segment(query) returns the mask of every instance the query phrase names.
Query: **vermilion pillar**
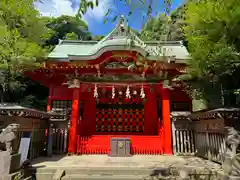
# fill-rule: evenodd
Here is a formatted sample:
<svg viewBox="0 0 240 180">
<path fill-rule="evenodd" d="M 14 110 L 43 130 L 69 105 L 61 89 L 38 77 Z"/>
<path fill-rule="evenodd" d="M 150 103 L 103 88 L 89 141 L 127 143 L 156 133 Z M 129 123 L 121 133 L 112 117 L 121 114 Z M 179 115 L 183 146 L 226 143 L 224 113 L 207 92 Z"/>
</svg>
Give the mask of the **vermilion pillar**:
<svg viewBox="0 0 240 180">
<path fill-rule="evenodd" d="M 52 99 L 51 99 L 53 94 L 53 90 L 52 86 L 50 86 L 49 91 L 48 101 L 47 108 L 47 112 L 51 111 L 51 109 Z"/>
<path fill-rule="evenodd" d="M 165 89 L 163 88 L 161 92 L 162 100 L 162 119 L 163 123 L 164 139 L 164 150 L 165 154 L 171 154 L 173 153 L 172 148 L 172 132 L 171 128 L 170 111 L 170 95 L 169 89 Z"/>
<path fill-rule="evenodd" d="M 70 126 L 69 139 L 68 152 L 70 153 L 74 153 L 76 152 L 77 142 L 77 127 L 79 115 L 79 108 L 80 98 L 80 94 L 79 89 L 74 89 L 73 94 L 72 106 L 72 110 Z"/>
</svg>

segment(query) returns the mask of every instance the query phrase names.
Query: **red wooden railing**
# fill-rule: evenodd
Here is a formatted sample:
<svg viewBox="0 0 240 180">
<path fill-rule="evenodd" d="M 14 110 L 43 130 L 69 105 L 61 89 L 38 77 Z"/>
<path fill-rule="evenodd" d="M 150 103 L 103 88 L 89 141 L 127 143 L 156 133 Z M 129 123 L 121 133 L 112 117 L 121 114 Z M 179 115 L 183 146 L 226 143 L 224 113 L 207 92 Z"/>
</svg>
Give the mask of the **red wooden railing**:
<svg viewBox="0 0 240 180">
<path fill-rule="evenodd" d="M 110 144 L 111 138 L 114 137 L 118 137 L 118 136 L 109 136 L 103 135 L 105 136 L 98 135 L 100 136 L 94 135 L 96 136 L 84 137 L 78 136 L 77 150 L 77 154 L 110 154 L 111 149 Z M 160 136 L 141 136 L 138 135 L 134 136 L 126 136 L 131 139 L 131 144 L 132 142 L 131 149 L 131 154 L 150 154 L 148 155 L 162 154 L 164 153 L 162 137 Z M 119 137 L 123 137 L 124 136 L 120 136 Z"/>
<path fill-rule="evenodd" d="M 78 136 L 77 141 L 77 154 L 108 154 L 110 146 L 109 145 L 108 136 L 101 136 L 83 137 Z"/>
</svg>

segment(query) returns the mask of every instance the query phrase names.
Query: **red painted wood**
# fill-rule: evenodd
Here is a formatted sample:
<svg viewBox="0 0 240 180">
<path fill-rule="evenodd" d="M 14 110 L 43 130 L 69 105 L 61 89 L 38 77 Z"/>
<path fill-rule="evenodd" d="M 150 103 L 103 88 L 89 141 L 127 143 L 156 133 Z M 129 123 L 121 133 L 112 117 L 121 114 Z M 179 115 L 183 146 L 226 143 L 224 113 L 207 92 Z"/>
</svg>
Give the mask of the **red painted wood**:
<svg viewBox="0 0 240 180">
<path fill-rule="evenodd" d="M 177 101 L 184 101 L 186 102 L 191 101 L 190 97 L 183 91 L 181 89 L 177 88 L 175 89 L 170 91 L 170 96 L 172 100 Z"/>
<path fill-rule="evenodd" d="M 53 89 L 52 86 L 50 86 L 49 91 L 48 101 L 47 108 L 47 112 L 51 111 L 51 106 L 52 102 L 51 97 L 53 93 Z"/>
<path fill-rule="evenodd" d="M 81 135 L 85 136 L 94 135 L 157 135 L 158 133 L 157 122 L 158 124 L 157 112 L 157 108 L 155 94 L 154 92 L 150 92 L 150 89 L 146 91 L 146 95 L 147 99 L 144 105 L 144 111 L 145 109 L 144 116 L 144 132 L 96 132 L 96 100 L 93 96 L 93 92 L 86 93 L 85 92 L 83 97 L 81 94 L 81 100 L 84 100 L 84 112 L 83 123 L 84 129 L 85 130 L 81 131 Z"/>
<path fill-rule="evenodd" d="M 144 132 L 103 132 L 105 133 L 96 132 L 96 100 L 93 96 L 94 83 L 81 83 L 81 89 L 68 89 L 66 85 L 62 85 L 66 80 L 66 75 L 73 73 L 76 68 L 77 68 L 79 75 L 97 74 L 97 70 L 94 65 L 100 65 L 101 73 L 110 75 L 115 74 L 139 74 L 143 72 L 129 72 L 126 68 L 112 69 L 108 69 L 104 68 L 104 64 L 111 61 L 116 61 L 113 55 L 128 55 L 127 61 L 135 61 L 137 57 L 136 52 L 128 51 L 110 51 L 104 53 L 94 60 L 86 61 L 87 64 L 94 66 L 85 68 L 80 67 L 79 61 L 65 62 L 48 61 L 46 65 L 49 69 L 41 69 L 31 72 L 26 72 L 26 75 L 46 86 L 50 87 L 47 110 L 51 110 L 51 104 L 53 100 L 72 100 L 72 107 L 71 124 L 69 136 L 68 152 L 72 153 L 89 154 L 110 154 L 110 137 L 129 137 L 131 140 L 131 150 L 133 154 L 172 154 L 172 152 L 170 110 L 170 99 L 174 99 L 174 101 L 183 101 L 191 103 L 191 99 L 180 90 L 171 91 L 164 89 L 159 85 L 155 85 L 155 91 L 151 91 L 149 83 L 144 83 L 146 97 L 146 101 L 144 105 Z M 165 67 L 171 77 L 181 73 L 176 69 L 186 65 L 166 64 Z M 162 98 L 162 120 L 158 119 L 156 98 Z M 80 101 L 84 101 L 83 119 L 79 120 L 79 105 Z M 147 75 L 153 74 L 156 69 L 147 69 L 146 72 Z M 104 84 L 102 86 L 107 90 L 111 90 L 112 83 L 108 85 Z M 164 64 L 156 65 L 164 69 Z M 132 87 L 140 90 L 141 85 L 138 87 Z M 73 63 L 79 64 L 76 67 Z M 50 67 L 54 64 L 57 67 Z M 127 83 L 119 84 L 121 86 Z M 134 81 L 132 85 L 134 86 Z"/>
<path fill-rule="evenodd" d="M 134 154 L 153 154 L 151 155 L 158 154 L 163 154 L 164 152 L 163 146 L 164 148 L 163 139 L 158 137 L 160 136 L 150 136 L 130 135 L 125 135 L 127 136 L 119 135 L 121 136 L 115 135 L 111 135 L 107 136 L 103 135 L 95 135 L 93 136 L 88 136 L 84 137 L 78 136 L 78 140 L 77 153 L 80 154 L 110 154 L 111 150 L 110 145 L 110 141 L 112 137 L 126 137 L 130 138 L 131 142 L 131 153 Z"/>
<path fill-rule="evenodd" d="M 110 137 L 130 137 L 132 143 L 131 150 L 133 154 L 161 154 L 164 152 L 163 145 L 163 133 L 159 134 L 158 131 L 158 124 L 156 102 L 156 97 L 154 92 L 150 92 L 150 89 L 145 91 L 147 99 L 144 106 L 145 114 L 145 122 L 144 120 L 145 127 L 143 133 L 135 132 L 106 132 L 102 133 L 96 132 L 96 100 L 93 96 L 93 91 L 86 93 L 81 93 L 81 100 L 84 100 L 84 116 L 81 125 L 80 130 L 78 134 L 77 149 L 77 154 L 110 154 Z"/>
<path fill-rule="evenodd" d="M 60 97 L 64 99 L 68 98 L 71 99 L 72 99 L 73 95 L 73 89 L 69 89 L 68 87 L 57 86 L 53 86 L 52 89 L 52 98 L 56 97 Z"/>
<path fill-rule="evenodd" d="M 157 107 L 156 94 L 153 92 L 151 92 L 151 89 L 145 89 L 146 99 L 146 101 L 144 105 L 144 115 L 145 133 L 143 134 L 148 135 L 158 135 L 158 126 Z"/>
<path fill-rule="evenodd" d="M 112 132 L 110 133 L 106 132 L 102 133 L 96 132 L 96 100 L 93 96 L 93 87 L 89 88 L 89 84 L 83 84 L 81 87 L 81 91 L 79 100 L 84 100 L 84 110 L 83 119 L 78 123 L 77 128 L 78 139 L 76 143 L 77 147 L 77 153 L 90 154 L 110 154 L 110 137 L 131 137 L 132 145 L 132 153 L 137 154 L 162 154 L 160 153 L 171 154 L 172 152 L 171 145 L 171 133 L 170 110 L 166 110 L 169 106 L 169 95 L 170 91 L 163 90 L 160 86 L 156 90 L 151 92 L 149 85 L 145 84 L 145 92 L 147 100 L 146 101 L 144 107 L 145 112 L 144 131 L 143 133 L 133 132 Z M 58 87 L 54 87 L 54 91 L 51 99 L 62 100 L 67 98 L 68 100 L 72 95 L 72 90 L 67 89 L 68 92 L 66 94 L 66 88 Z M 161 94 L 163 101 L 163 119 L 161 124 L 157 116 L 156 92 L 158 92 Z M 177 99 L 179 100 L 185 100 L 184 99 Z M 109 90 L 111 89 L 107 88 L 105 89 Z M 164 148 L 162 145 L 164 142 Z M 59 96 L 62 94 L 63 96 Z"/>
<path fill-rule="evenodd" d="M 164 137 L 164 153 L 167 154 L 171 154 L 173 153 L 172 146 L 172 132 L 171 128 L 170 111 L 170 100 L 169 89 L 162 89 L 161 93 L 162 99 L 162 117 Z"/>
<path fill-rule="evenodd" d="M 177 88 L 173 90 L 170 92 L 170 97 L 172 101 L 179 102 L 187 102 L 189 106 L 190 111 L 192 111 L 192 99 L 183 91 L 179 88 Z"/>
<path fill-rule="evenodd" d="M 37 81 L 46 86 L 57 85 L 61 86 L 63 82 L 65 82 L 67 73 L 68 74 L 73 73 L 73 71 L 77 68 L 79 75 L 96 74 L 97 74 L 97 69 L 93 66 L 98 65 L 100 65 L 100 69 L 101 73 L 106 74 L 122 74 L 120 73 L 129 74 L 140 74 L 143 72 L 138 70 L 131 72 L 126 68 L 112 69 L 108 69 L 104 68 L 104 64 L 111 61 L 121 61 L 115 57 L 120 55 L 128 56 L 129 57 L 124 60 L 127 61 L 134 61 L 137 59 L 136 52 L 130 51 L 107 51 L 109 52 L 104 52 L 104 53 L 94 60 L 89 61 L 85 61 L 86 64 L 90 65 L 90 67 L 81 67 L 81 64 L 77 61 L 66 62 L 62 62 L 58 60 L 54 61 L 50 60 L 46 62 L 46 66 L 37 70 L 33 71 L 26 72 L 25 75 L 32 78 L 33 80 Z M 168 73 L 174 76 L 181 73 L 179 70 L 180 67 L 184 67 L 186 65 L 184 64 L 173 64 L 163 63 L 160 65 L 156 65 L 168 71 Z M 146 69 L 146 73 L 149 74 L 153 74 L 154 69 Z M 152 65 L 156 63 L 153 60 Z"/>
<path fill-rule="evenodd" d="M 57 68 L 54 68 L 49 71 L 50 72 L 45 72 L 44 69 L 40 69 L 35 71 L 36 72 L 28 72 L 27 75 L 28 76 L 32 78 L 34 80 L 39 82 L 44 85 L 49 87 L 49 86 L 53 85 L 58 86 L 62 86 L 63 83 L 66 82 L 66 75 L 73 73 L 75 68 L 69 68 L 65 67 L 59 68 L 61 67 Z M 137 75 L 143 74 L 142 73 L 142 71 L 134 71 L 132 72 L 127 69 L 128 68 L 111 69 L 107 69 L 103 68 L 99 71 L 103 74 L 112 75 L 122 74 Z M 79 75 L 97 75 L 97 69 L 95 68 L 78 68 L 77 70 Z M 175 69 L 168 69 L 168 74 L 171 76 L 175 76 L 180 73 Z M 150 69 L 148 69 L 146 73 L 146 75 L 153 75 L 153 71 Z"/>
<path fill-rule="evenodd" d="M 72 97 L 66 97 L 56 96 L 50 97 L 49 95 L 49 98 L 51 101 L 56 100 L 72 100 Z"/>
<path fill-rule="evenodd" d="M 70 153 L 74 153 L 76 152 L 77 144 L 77 132 L 79 113 L 79 106 L 80 96 L 79 89 L 74 89 L 73 94 L 72 108 L 71 121 L 71 125 L 69 135 L 69 139 L 68 152 Z"/>
<path fill-rule="evenodd" d="M 51 111 L 51 102 L 52 102 L 50 98 L 48 98 L 47 108 L 47 112 Z"/>
</svg>

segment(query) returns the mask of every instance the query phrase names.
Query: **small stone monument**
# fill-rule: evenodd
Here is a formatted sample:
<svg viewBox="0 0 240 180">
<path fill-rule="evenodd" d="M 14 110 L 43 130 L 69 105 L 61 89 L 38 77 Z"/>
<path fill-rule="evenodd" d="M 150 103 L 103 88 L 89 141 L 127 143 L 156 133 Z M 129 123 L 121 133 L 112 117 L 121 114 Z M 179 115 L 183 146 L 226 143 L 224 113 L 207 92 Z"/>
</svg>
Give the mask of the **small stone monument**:
<svg viewBox="0 0 240 180">
<path fill-rule="evenodd" d="M 17 172 L 20 168 L 20 160 L 21 156 L 18 152 L 17 154 L 17 148 L 18 143 L 16 143 L 17 138 L 17 134 L 19 130 L 19 124 L 9 124 L 6 129 L 4 129 L 0 135 L 0 143 L 6 144 L 4 148 L 0 150 L 0 180 L 12 180 L 17 174 Z"/>
</svg>

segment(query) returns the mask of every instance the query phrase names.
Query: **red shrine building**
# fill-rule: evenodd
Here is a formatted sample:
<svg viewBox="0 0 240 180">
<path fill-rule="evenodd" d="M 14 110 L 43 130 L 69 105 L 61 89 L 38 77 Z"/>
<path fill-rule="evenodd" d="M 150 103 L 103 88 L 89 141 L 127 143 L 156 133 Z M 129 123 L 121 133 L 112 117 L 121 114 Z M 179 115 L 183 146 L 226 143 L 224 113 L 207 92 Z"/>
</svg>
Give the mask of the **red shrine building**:
<svg viewBox="0 0 240 180">
<path fill-rule="evenodd" d="M 186 49 L 181 42 L 160 42 L 154 41 L 144 42 L 128 27 L 122 16 L 115 29 L 106 36 L 100 41 L 78 41 L 61 40 L 52 52 L 48 55 L 48 59 L 42 68 L 25 73 L 34 80 L 39 82 L 49 88 L 48 111 L 56 111 L 60 108 L 65 113 L 66 119 L 70 123 L 69 131 L 68 152 L 79 154 L 110 154 L 114 151 L 126 151 L 125 146 L 130 149 L 130 154 L 172 154 L 172 135 L 170 115 L 170 111 L 191 111 L 192 107 L 192 101 L 180 88 L 171 86 L 177 77 L 185 72 L 186 60 L 189 55 Z M 113 139 L 121 141 L 117 146 L 118 150 L 114 147 Z M 122 143 L 123 138 L 127 143 Z"/>
</svg>

